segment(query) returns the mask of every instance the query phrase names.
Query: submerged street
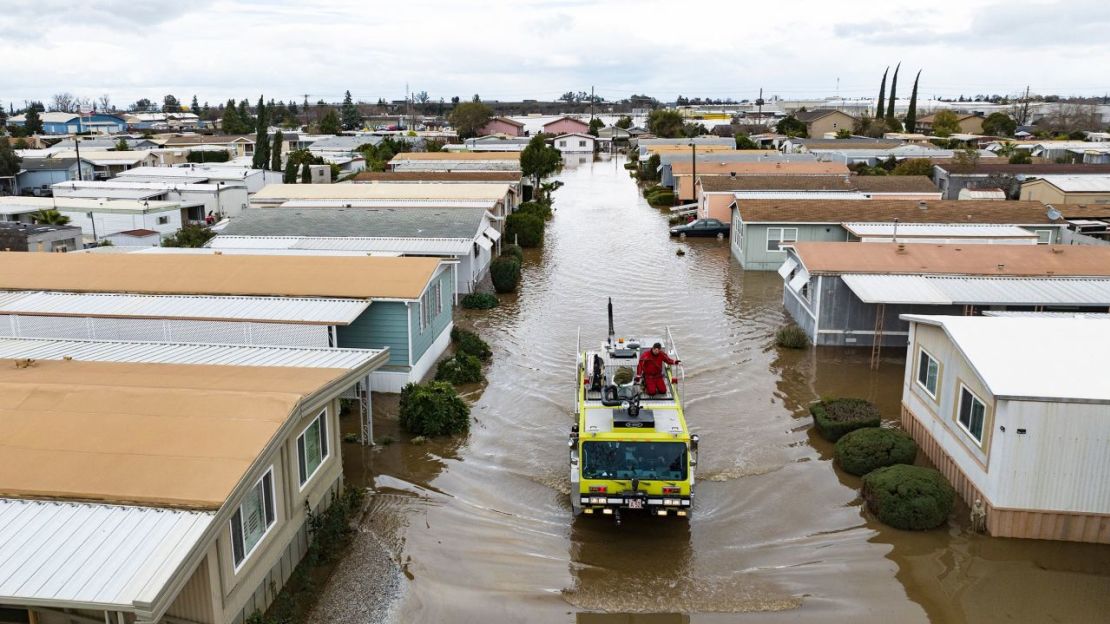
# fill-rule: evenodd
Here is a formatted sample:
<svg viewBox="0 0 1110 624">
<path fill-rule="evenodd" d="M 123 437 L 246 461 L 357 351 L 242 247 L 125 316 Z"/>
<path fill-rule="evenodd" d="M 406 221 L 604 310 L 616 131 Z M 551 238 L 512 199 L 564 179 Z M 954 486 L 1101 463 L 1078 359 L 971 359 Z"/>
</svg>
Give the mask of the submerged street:
<svg viewBox="0 0 1110 624">
<path fill-rule="evenodd" d="M 740 612 L 753 621 L 883 621 L 914 622 L 1103 621 L 1110 608 L 1110 546 L 991 538 L 970 533 L 962 504 L 949 527 L 915 534 L 888 528 L 867 516 L 858 497 L 859 479 L 839 472 L 832 464 L 832 446 L 811 432 L 807 404 L 821 397 L 861 397 L 877 403 L 888 421 L 897 422 L 905 351 L 887 348 L 879 372 L 869 370 L 869 349 L 784 351 L 774 345 L 774 331 L 785 324 L 780 277 L 774 272 L 746 272 L 729 256 L 728 240 L 668 240 L 666 214 L 647 205 L 623 166 L 623 158 L 578 161 L 569 156 L 543 249 L 527 250 L 521 291 L 491 311 L 464 311 L 456 322 L 476 330 L 495 351 L 484 387 L 468 389 L 475 420 L 468 437 L 412 444 L 396 425 L 396 398 L 374 395 L 377 448 L 344 447 L 347 479 L 374 491 L 356 543 L 321 592 L 315 622 L 633 622 L 623 614 L 673 614 L 651 622 L 735 622 Z M 621 528 L 601 518 L 571 516 L 566 436 L 572 423 L 576 340 L 595 345 L 606 337 L 606 298 L 613 298 L 617 334 L 662 334 L 669 325 L 687 370 L 686 417 L 702 441 L 696 494 L 691 521 L 628 516 Z"/>
</svg>

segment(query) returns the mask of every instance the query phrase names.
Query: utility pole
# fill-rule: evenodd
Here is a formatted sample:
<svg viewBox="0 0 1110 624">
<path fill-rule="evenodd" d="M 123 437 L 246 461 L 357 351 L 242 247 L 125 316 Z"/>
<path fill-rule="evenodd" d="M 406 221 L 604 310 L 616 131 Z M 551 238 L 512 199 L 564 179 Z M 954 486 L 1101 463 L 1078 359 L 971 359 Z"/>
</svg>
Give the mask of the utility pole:
<svg viewBox="0 0 1110 624">
<path fill-rule="evenodd" d="M 696 191 L 696 183 L 697 179 L 696 172 L 696 144 L 692 138 L 689 145 L 692 149 L 692 156 L 691 158 L 692 166 L 691 189 L 696 203 L 698 199 Z M 681 197 L 679 197 L 677 201 L 681 201 Z"/>
<path fill-rule="evenodd" d="M 591 86 L 590 105 L 590 120 L 593 121 L 594 117 L 594 104 L 595 100 L 594 91 L 594 86 Z"/>
<path fill-rule="evenodd" d="M 304 123 L 307 128 L 309 121 L 309 113 L 308 109 L 309 103 L 308 98 L 310 94 L 305 93 L 307 94 L 303 94 L 303 107 Z"/>
</svg>

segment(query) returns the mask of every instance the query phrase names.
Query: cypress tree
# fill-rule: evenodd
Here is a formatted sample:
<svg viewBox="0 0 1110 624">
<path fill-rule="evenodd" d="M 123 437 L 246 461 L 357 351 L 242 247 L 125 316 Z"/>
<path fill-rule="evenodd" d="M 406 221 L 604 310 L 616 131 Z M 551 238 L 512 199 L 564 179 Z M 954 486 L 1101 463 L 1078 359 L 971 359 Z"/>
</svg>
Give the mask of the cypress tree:
<svg viewBox="0 0 1110 624">
<path fill-rule="evenodd" d="M 307 161 L 303 163 L 301 171 L 301 183 L 311 183 L 312 179 L 310 165 Z"/>
<path fill-rule="evenodd" d="M 905 130 L 909 133 L 914 133 L 916 130 L 916 108 L 918 89 L 918 83 L 920 76 L 921 70 L 919 70 L 916 75 L 911 94 L 911 96 L 907 113 L 905 120 Z"/>
<path fill-rule="evenodd" d="M 888 119 L 894 119 L 896 94 L 897 80 L 900 67 L 900 61 L 897 66 L 891 82 L 891 87 L 889 99 L 889 103 L 887 108 L 886 115 Z"/>
<path fill-rule="evenodd" d="M 200 108 L 197 97 L 194 93 L 191 103 L 190 110 L 191 113 L 199 115 L 199 110 Z"/>
<path fill-rule="evenodd" d="M 277 130 L 275 134 L 272 149 L 270 168 L 273 172 L 282 171 L 281 164 L 282 160 L 281 155 L 282 145 L 284 137 L 282 130 Z"/>
<path fill-rule="evenodd" d="M 290 184 L 296 183 L 297 177 L 298 166 L 295 160 L 289 158 L 283 176 L 283 183 Z"/>
<path fill-rule="evenodd" d="M 879 93 L 875 119 L 881 119 L 885 117 L 885 97 L 886 81 L 889 70 L 889 65 L 884 72 Z"/>
<path fill-rule="evenodd" d="M 255 142 L 255 148 L 252 163 L 253 169 L 265 169 L 270 163 L 270 150 L 269 139 L 267 131 L 268 127 L 266 109 L 262 96 L 259 97 L 257 108 L 257 120 L 256 124 L 257 128 Z"/>
</svg>

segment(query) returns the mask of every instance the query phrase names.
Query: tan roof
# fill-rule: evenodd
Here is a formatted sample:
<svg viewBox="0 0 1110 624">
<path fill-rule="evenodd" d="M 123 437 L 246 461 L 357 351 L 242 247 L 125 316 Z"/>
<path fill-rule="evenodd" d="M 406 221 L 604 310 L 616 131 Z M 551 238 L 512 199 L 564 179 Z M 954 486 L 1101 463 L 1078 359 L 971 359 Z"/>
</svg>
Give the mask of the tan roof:
<svg viewBox="0 0 1110 624">
<path fill-rule="evenodd" d="M 846 191 L 857 190 L 867 192 L 939 193 L 939 189 L 925 176 L 898 176 L 788 175 L 747 175 L 734 177 L 718 175 L 701 177 L 699 169 L 699 179 L 705 192 L 756 191 Z"/>
<path fill-rule="evenodd" d="M 38 361 L 26 368 L 18 368 L 10 361 L 0 363 L 0 496 L 74 499 L 213 509 L 220 507 L 301 401 L 348 372 L 344 369 L 326 369 L 114 363 L 56 360 Z"/>
<path fill-rule="evenodd" d="M 732 173 L 739 175 L 831 175 L 840 174 L 847 175 L 849 171 L 844 163 L 810 161 L 764 162 L 697 162 L 696 166 L 698 175 L 728 175 Z M 693 162 L 677 161 L 671 164 L 673 175 L 691 175 Z"/>
<path fill-rule="evenodd" d="M 1065 218 L 1073 219 L 1092 218 L 1101 219 L 1106 218 L 1110 218 L 1110 205 L 1102 204 L 1054 204 L 1054 207 L 1058 209 Z"/>
<path fill-rule="evenodd" d="M 356 182 L 439 182 L 443 181 L 456 182 L 496 182 L 517 183 L 521 181 L 522 175 L 519 171 L 453 171 L 449 172 L 437 171 L 404 171 L 376 172 L 365 171 L 358 173 L 352 180 Z"/>
<path fill-rule="evenodd" d="M 691 148 L 687 145 L 671 144 L 647 145 L 646 149 L 649 154 L 663 154 L 675 152 L 691 153 Z M 726 145 L 721 145 L 709 144 L 707 145 L 697 145 L 697 151 L 703 154 L 707 152 L 729 152 L 746 151 L 750 152 L 761 151 L 770 151 L 768 150 L 736 150 L 734 146 Z"/>
<path fill-rule="evenodd" d="M 395 162 L 409 160 L 441 161 L 486 160 L 492 161 L 519 160 L 520 156 L 519 152 L 409 152 L 395 155 L 390 162 Z"/>
<path fill-rule="evenodd" d="M 921 202 L 914 200 L 804 200 L 741 200 L 737 202 L 741 219 L 748 223 L 792 223 L 892 222 L 896 218 L 902 223 L 1047 224 L 1055 223 L 1048 217 L 1045 205 L 1038 201 L 954 200 L 933 200 Z"/>
<path fill-rule="evenodd" d="M 0 252 L 0 290 L 42 290 L 76 292 L 109 292 L 147 294 L 196 294 L 215 295 L 417 299 L 439 266 L 437 258 L 350 257 L 320 256 L 129 254 L 41 254 Z"/>
<path fill-rule="evenodd" d="M 428 184 L 424 185 L 380 183 L 376 184 L 273 184 L 263 187 L 251 200 L 264 200 L 269 199 L 284 200 L 408 199 L 481 200 L 497 201 L 510 192 L 510 186 L 506 184 Z"/>
<path fill-rule="evenodd" d="M 165 138 L 164 145 L 168 146 L 181 145 L 219 145 L 231 143 L 237 141 L 254 143 L 254 137 L 245 135 L 201 135 L 196 135 L 170 136 Z"/>
<path fill-rule="evenodd" d="M 1095 246 L 954 244 L 938 245 L 919 243 L 905 244 L 883 243 L 800 242 L 793 245 L 806 268 L 812 273 L 935 274 L 991 276 L 1066 276 L 1110 276 L 1110 247 Z"/>
</svg>

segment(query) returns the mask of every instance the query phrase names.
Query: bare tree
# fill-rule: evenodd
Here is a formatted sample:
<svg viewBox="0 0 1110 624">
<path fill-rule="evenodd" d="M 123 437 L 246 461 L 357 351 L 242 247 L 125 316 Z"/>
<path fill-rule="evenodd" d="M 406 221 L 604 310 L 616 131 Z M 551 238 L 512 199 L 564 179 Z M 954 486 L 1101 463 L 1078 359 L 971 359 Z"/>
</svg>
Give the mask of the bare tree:
<svg viewBox="0 0 1110 624">
<path fill-rule="evenodd" d="M 1037 126 L 1051 132 L 1065 134 L 1086 131 L 1097 131 L 1104 127 L 1101 116 L 1096 106 L 1087 104 L 1073 103 L 1059 103 L 1054 105 L 1054 110 L 1038 122 Z"/>
<path fill-rule="evenodd" d="M 75 110 L 92 110 L 95 103 L 93 99 L 86 97 L 79 97 L 75 99 Z"/>
<path fill-rule="evenodd" d="M 1023 95 L 1016 97 L 1010 107 L 1010 116 L 1016 121 L 1019 126 L 1028 124 L 1030 113 L 1030 92 L 1028 86 Z"/>
<path fill-rule="evenodd" d="M 98 104 L 100 112 L 108 112 L 112 110 L 110 97 L 109 94 L 101 94 L 97 99 Z"/>
<path fill-rule="evenodd" d="M 51 111 L 62 112 L 74 112 L 76 105 L 76 98 L 71 92 L 64 92 L 53 95 L 51 99 Z"/>
</svg>

